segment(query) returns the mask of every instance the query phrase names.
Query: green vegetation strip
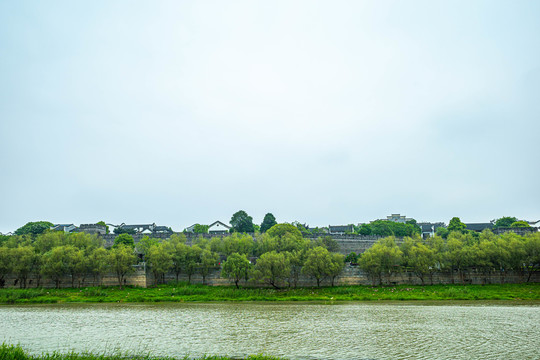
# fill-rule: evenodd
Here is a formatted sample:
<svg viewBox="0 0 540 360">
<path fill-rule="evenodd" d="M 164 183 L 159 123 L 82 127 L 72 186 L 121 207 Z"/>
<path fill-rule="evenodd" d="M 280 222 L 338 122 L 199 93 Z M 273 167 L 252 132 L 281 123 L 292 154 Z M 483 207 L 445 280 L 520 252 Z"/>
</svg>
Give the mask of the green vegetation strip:
<svg viewBox="0 0 540 360">
<path fill-rule="evenodd" d="M 201 285 L 189 285 L 181 283 L 173 285 L 166 285 L 150 288 L 127 287 L 122 289 L 115 287 L 101 287 L 54 289 L 39 288 L 35 289 L 0 289 L 0 304 L 7 304 L 86 303 L 124 303 L 147 302 L 200 302 L 247 301 L 354 301 L 401 300 L 540 300 L 540 283 L 473 285 L 438 285 L 414 286 L 410 285 L 390 286 L 344 286 L 313 288 L 300 288 L 279 290 L 268 288 L 237 288 L 230 286 L 221 286 L 217 287 Z"/>
<path fill-rule="evenodd" d="M 31 355 L 19 346 L 5 344 L 1 344 L 0 347 L 0 360 L 173 360 L 177 358 L 169 357 L 156 357 L 149 355 L 115 354 L 110 355 L 106 354 L 76 353 L 72 352 L 64 354 L 55 352 L 51 354 Z M 186 356 L 180 359 L 189 360 L 228 360 L 233 358 L 223 356 L 205 356 L 198 358 L 190 358 Z M 280 360 L 280 358 L 262 355 L 251 355 L 244 359 L 249 360 Z"/>
</svg>

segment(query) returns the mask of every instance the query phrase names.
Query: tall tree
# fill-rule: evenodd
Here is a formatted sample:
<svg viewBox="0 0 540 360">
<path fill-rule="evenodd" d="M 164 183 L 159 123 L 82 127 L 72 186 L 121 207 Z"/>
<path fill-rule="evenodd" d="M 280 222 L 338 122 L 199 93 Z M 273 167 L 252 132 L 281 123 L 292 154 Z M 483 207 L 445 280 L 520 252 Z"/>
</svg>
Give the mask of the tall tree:
<svg viewBox="0 0 540 360">
<path fill-rule="evenodd" d="M 122 288 L 125 281 L 126 275 L 131 273 L 135 271 L 134 267 L 132 266 L 136 264 L 137 258 L 132 247 L 124 244 L 119 244 L 112 248 L 109 253 L 109 262 L 112 271 L 116 274 L 120 288 Z"/>
<path fill-rule="evenodd" d="M 170 253 L 164 244 L 155 242 L 148 250 L 147 256 L 149 265 L 154 277 L 155 286 L 161 282 L 164 282 L 164 277 L 167 272 L 171 269 L 173 264 L 171 251 Z"/>
<path fill-rule="evenodd" d="M 254 231 L 253 221 L 252 217 L 248 215 L 245 211 L 241 210 L 235 213 L 231 218 L 230 223 L 234 232 L 249 233 L 253 233 Z"/>
<path fill-rule="evenodd" d="M 267 213 L 264 218 L 262 223 L 261 224 L 260 228 L 260 232 L 263 233 L 265 232 L 273 226 L 277 224 L 276 220 L 273 214 L 271 213 Z"/>
<path fill-rule="evenodd" d="M 257 261 L 253 275 L 255 279 L 272 286 L 277 289 L 279 289 L 284 280 L 289 276 L 291 269 L 289 259 L 286 253 L 279 253 L 272 251 L 273 252 L 264 253 Z"/>
<path fill-rule="evenodd" d="M 206 284 L 206 278 L 210 272 L 212 268 L 215 268 L 219 260 L 219 255 L 207 249 L 203 249 L 201 253 L 200 259 L 199 272 L 202 278 L 204 284 Z"/>
<path fill-rule="evenodd" d="M 507 216 L 503 217 L 502 217 L 496 220 L 494 226 L 497 227 L 509 227 L 515 222 L 519 220 L 515 217 Z"/>
<path fill-rule="evenodd" d="M 115 237 L 113 247 L 118 247 L 116 246 L 123 245 L 128 246 L 132 248 L 134 248 L 134 240 L 132 235 L 125 233 L 123 233 Z"/>
<path fill-rule="evenodd" d="M 37 235 L 42 233 L 50 229 L 50 228 L 55 225 L 51 223 L 46 221 L 40 221 L 36 222 L 29 222 L 23 226 L 17 229 L 14 233 L 16 235 Z"/>
<path fill-rule="evenodd" d="M 465 230 L 466 226 L 464 223 L 462 223 L 459 217 L 453 217 L 450 221 L 448 227 L 447 226 L 448 231 L 452 232 L 453 231 L 461 231 Z"/>
<path fill-rule="evenodd" d="M 248 278 L 249 271 L 251 267 L 251 263 L 247 258 L 246 254 L 232 253 L 222 265 L 222 270 L 221 275 L 226 278 L 233 280 L 237 289 L 239 285 L 240 280 Z"/>
</svg>

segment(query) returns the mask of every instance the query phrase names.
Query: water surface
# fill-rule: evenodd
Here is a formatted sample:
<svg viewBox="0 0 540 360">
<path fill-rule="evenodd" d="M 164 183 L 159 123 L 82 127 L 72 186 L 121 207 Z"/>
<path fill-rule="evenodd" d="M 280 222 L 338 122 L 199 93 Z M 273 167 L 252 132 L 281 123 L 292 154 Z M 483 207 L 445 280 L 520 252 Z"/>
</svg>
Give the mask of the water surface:
<svg viewBox="0 0 540 360">
<path fill-rule="evenodd" d="M 371 303 L 367 302 L 330 305 L 290 303 L 132 304 L 117 304 L 9 306 L 0 307 L 0 341 L 18 343 L 33 353 L 60 351 L 129 352 L 173 356 L 227 355 L 237 357 L 260 353 L 296 359 L 540 359 L 540 307 L 537 303 L 517 306 L 506 303 L 463 303 L 439 302 L 435 305 L 424 303 Z"/>
</svg>

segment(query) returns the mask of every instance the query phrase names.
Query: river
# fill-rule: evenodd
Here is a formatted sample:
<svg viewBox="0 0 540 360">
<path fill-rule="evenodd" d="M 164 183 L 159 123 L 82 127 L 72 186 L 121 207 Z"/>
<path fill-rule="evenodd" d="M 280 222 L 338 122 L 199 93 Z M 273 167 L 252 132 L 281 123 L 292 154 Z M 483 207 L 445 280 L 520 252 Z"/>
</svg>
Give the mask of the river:
<svg viewBox="0 0 540 360">
<path fill-rule="evenodd" d="M 521 304 L 489 302 L 441 302 L 431 303 L 409 302 L 316 304 L 294 303 L 118 304 L 5 306 L 0 307 L 0 341 L 21 345 L 32 353 L 74 351 L 149 353 L 155 356 L 196 357 L 204 355 L 227 355 L 237 357 L 261 353 L 295 359 L 540 359 L 540 307 L 538 303 Z"/>
</svg>

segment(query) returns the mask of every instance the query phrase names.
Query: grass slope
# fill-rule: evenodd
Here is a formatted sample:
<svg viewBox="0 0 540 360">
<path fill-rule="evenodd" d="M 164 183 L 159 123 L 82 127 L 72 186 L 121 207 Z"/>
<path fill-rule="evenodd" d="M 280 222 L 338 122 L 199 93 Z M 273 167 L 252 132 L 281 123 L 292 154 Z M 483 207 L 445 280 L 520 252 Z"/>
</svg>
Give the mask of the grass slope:
<svg viewBox="0 0 540 360">
<path fill-rule="evenodd" d="M 60 354 L 62 353 L 44 354 L 35 356 L 29 354 L 20 347 L 6 344 L 2 344 L 0 347 L 0 360 L 173 360 L 176 358 L 166 357 L 153 357 L 149 355 L 115 354 L 111 355 L 101 354 L 81 353 L 83 354 L 75 353 Z M 232 358 L 219 356 L 207 356 L 197 359 L 191 359 L 188 357 L 181 358 L 184 360 L 229 360 Z M 279 358 L 261 355 L 253 355 L 247 357 L 246 360 L 280 360 Z"/>
<path fill-rule="evenodd" d="M 157 302 L 203 302 L 226 301 L 354 301 L 401 300 L 540 300 L 540 283 L 476 285 L 443 285 L 417 286 L 407 285 L 378 287 L 366 286 L 344 286 L 313 288 L 304 288 L 277 290 L 268 288 L 240 288 L 220 286 L 216 287 L 201 285 L 189 285 L 180 283 L 173 285 L 165 285 L 152 288 L 129 287 L 122 289 L 114 287 L 92 287 L 77 289 L 0 289 L 0 304 L 34 304 L 57 303 L 89 303 L 104 302 L 108 303 Z"/>
</svg>

